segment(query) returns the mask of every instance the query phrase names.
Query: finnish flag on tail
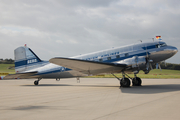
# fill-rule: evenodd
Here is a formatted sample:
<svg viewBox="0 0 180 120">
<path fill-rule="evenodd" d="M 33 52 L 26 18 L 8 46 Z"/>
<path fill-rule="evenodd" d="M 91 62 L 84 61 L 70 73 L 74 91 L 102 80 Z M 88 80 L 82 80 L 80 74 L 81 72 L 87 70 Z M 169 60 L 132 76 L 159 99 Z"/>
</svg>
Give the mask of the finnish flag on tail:
<svg viewBox="0 0 180 120">
<path fill-rule="evenodd" d="M 162 40 L 161 37 L 162 36 L 156 36 L 156 39 L 161 40 Z"/>
</svg>

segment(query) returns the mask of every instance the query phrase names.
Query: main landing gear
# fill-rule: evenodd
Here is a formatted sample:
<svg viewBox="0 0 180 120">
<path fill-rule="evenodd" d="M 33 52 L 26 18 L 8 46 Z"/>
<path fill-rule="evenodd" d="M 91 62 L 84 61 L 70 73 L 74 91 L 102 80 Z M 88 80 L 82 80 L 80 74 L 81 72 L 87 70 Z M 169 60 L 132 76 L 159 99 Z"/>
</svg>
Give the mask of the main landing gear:
<svg viewBox="0 0 180 120">
<path fill-rule="evenodd" d="M 142 82 L 142 80 L 138 77 L 137 77 L 135 73 L 135 76 L 132 80 L 133 87 L 134 86 L 141 86 Z"/>
<path fill-rule="evenodd" d="M 129 77 L 127 74 L 125 74 L 124 72 L 122 72 L 122 76 L 124 77 L 121 79 L 116 76 L 113 73 L 110 73 L 120 81 L 120 87 L 130 87 L 131 84 L 130 78 L 132 80 L 132 86 L 141 86 L 142 82 L 140 78 L 136 76 L 136 74 L 134 74 L 135 77 L 134 78 Z M 127 77 L 124 76 L 127 76 Z M 128 77 L 128 78 L 127 77 Z"/>
<path fill-rule="evenodd" d="M 38 78 L 38 80 L 34 81 L 34 85 L 38 85 L 40 80 L 43 78 Z"/>
</svg>

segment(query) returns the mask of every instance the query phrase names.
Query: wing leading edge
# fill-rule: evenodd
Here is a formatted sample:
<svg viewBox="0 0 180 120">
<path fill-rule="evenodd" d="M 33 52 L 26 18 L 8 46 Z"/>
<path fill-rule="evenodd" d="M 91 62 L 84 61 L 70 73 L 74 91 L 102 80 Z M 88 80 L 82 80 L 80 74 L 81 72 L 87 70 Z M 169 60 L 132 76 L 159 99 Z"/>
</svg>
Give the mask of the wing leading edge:
<svg viewBox="0 0 180 120">
<path fill-rule="evenodd" d="M 106 63 L 98 62 L 94 61 L 90 61 L 77 59 L 68 58 L 56 57 L 58 58 L 53 58 L 48 61 L 54 64 L 62 66 L 76 71 L 82 72 L 82 73 L 90 75 L 90 74 L 95 75 L 103 73 L 115 73 L 122 72 L 122 70 L 126 68 L 127 65 L 126 64 L 122 64 Z"/>
</svg>

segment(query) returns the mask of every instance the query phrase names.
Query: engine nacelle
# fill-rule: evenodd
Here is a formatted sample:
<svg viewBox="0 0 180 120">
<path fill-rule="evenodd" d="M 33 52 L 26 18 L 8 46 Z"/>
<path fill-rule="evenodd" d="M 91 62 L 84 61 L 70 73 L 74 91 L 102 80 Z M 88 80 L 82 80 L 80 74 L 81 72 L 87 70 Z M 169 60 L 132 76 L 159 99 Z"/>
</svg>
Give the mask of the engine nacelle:
<svg viewBox="0 0 180 120">
<path fill-rule="evenodd" d="M 129 65 L 128 66 L 127 70 L 131 70 L 135 73 L 138 73 L 140 70 L 147 71 L 147 62 L 146 57 L 142 56 L 134 56 L 134 57 L 123 60 L 118 62 L 118 63 L 123 64 Z"/>
</svg>

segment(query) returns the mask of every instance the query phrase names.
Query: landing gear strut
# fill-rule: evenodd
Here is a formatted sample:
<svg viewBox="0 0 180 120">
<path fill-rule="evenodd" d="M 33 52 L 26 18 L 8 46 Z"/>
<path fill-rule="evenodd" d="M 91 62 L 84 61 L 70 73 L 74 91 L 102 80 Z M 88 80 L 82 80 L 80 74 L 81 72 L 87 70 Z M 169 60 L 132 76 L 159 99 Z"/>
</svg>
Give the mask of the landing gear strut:
<svg viewBox="0 0 180 120">
<path fill-rule="evenodd" d="M 40 80 L 42 79 L 40 78 L 37 79 L 39 80 L 34 81 L 34 85 L 38 85 Z"/>
<path fill-rule="evenodd" d="M 110 73 L 120 81 L 120 87 L 130 87 L 130 85 L 131 83 L 129 79 L 124 76 L 126 75 L 123 71 L 122 74 L 123 78 L 121 79 L 116 76 L 112 73 Z"/>
</svg>

